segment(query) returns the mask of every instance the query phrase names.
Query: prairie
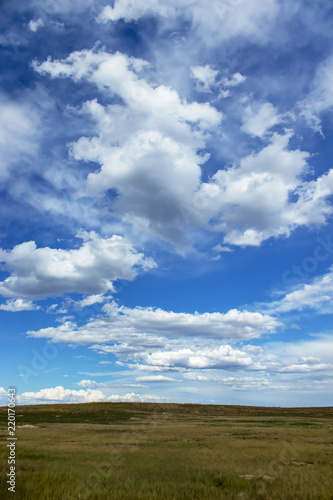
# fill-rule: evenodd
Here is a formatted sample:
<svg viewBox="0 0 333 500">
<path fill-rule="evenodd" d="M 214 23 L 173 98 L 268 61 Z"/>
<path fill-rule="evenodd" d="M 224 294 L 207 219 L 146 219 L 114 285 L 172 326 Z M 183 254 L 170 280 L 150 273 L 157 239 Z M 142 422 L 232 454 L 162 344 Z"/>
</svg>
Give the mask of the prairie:
<svg viewBox="0 0 333 500">
<path fill-rule="evenodd" d="M 16 407 L 16 490 L 14 498 L 27 500 L 90 499 L 135 500 L 164 499 L 168 500 L 261 499 L 333 499 L 333 408 L 279 408 L 186 404 L 134 403 L 91 403 L 85 404 L 60 404 Z M 7 407 L 0 409 L 0 437 L 2 445 L 0 449 L 0 498 L 13 498 L 13 494 L 7 491 L 8 456 L 7 439 Z"/>
</svg>

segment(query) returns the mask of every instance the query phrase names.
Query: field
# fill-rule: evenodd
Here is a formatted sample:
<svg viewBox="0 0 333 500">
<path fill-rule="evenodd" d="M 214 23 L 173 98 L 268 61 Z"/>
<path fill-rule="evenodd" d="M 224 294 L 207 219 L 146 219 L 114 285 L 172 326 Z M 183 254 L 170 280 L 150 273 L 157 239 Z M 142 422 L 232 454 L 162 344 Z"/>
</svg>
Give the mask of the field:
<svg viewBox="0 0 333 500">
<path fill-rule="evenodd" d="M 91 403 L 93 404 L 25 406 L 16 407 L 16 463 L 17 469 L 15 494 L 7 491 L 8 456 L 7 439 L 7 408 L 0 408 L 0 436 L 1 440 L 0 471 L 0 499 L 11 498 L 29 500 L 103 499 L 112 500 L 155 500 L 274 499 L 333 499 L 333 408 L 304 408 L 292 409 L 209 405 L 137 403 Z"/>
</svg>

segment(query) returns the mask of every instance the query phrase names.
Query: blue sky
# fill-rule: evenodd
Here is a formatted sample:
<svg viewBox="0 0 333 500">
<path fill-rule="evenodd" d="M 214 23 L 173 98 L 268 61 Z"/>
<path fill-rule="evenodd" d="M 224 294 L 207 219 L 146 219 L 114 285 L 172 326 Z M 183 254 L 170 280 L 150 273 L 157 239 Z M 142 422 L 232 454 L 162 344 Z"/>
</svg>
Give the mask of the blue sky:
<svg viewBox="0 0 333 500">
<path fill-rule="evenodd" d="M 142 401 L 295 406 L 332 406 L 333 206 L 333 96 L 333 8 L 330 1 L 236 0 L 136 0 L 97 1 L 93 0 L 33 0 L 26 4 L 15 0 L 1 3 L 0 147 L 1 221 L 0 237 L 1 405 L 8 387 L 16 385 L 21 403 L 116 401 Z"/>
</svg>

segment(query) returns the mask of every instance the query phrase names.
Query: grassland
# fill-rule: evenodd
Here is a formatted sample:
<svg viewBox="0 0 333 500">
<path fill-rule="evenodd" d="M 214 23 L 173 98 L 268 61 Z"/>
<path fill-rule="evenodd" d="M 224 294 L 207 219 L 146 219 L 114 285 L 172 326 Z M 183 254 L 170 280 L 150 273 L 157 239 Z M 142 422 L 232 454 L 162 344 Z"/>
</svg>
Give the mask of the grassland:
<svg viewBox="0 0 333 500">
<path fill-rule="evenodd" d="M 7 429 L 7 408 L 0 408 L 0 499 L 11 498 L 29 500 L 103 499 L 112 500 L 170 500 L 261 499 L 302 500 L 333 499 L 333 408 L 304 408 L 292 409 L 207 405 L 135 403 L 94 403 L 92 404 L 26 406 L 16 407 L 17 442 L 16 455 L 17 463 L 16 494 L 7 492 L 8 451 L 6 447 Z"/>
</svg>

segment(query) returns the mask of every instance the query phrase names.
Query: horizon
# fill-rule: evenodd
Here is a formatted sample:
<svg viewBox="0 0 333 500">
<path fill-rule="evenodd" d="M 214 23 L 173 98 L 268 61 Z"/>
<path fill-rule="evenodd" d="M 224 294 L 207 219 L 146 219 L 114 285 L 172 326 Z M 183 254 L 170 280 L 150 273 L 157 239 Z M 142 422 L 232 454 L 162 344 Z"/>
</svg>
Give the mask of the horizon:
<svg viewBox="0 0 333 500">
<path fill-rule="evenodd" d="M 333 347 L 332 336 L 333 290 L 333 29 L 333 6 L 327 1 L 295 0 L 291 6 L 282 0 L 212 0 L 209 5 L 202 0 L 136 0 L 31 1 L 5 0 L 2 5 L 0 104 L 1 150 L 0 308 L 2 365 L 0 385 L 0 406 L 7 406 L 7 388 L 17 388 L 17 406 L 109 402 L 131 402 L 291 408 L 332 408 Z"/>
</svg>

